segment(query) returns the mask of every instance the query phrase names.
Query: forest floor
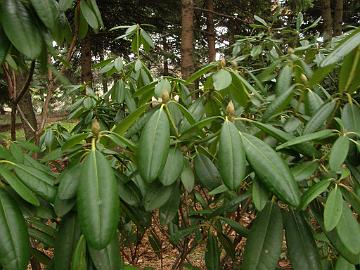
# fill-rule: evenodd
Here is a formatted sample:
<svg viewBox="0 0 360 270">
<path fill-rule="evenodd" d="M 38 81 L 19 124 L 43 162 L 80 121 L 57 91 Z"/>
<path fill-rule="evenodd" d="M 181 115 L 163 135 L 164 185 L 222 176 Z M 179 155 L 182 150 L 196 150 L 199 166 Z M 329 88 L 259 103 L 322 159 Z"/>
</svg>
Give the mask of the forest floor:
<svg viewBox="0 0 360 270">
<path fill-rule="evenodd" d="M 53 123 L 58 122 L 64 126 L 67 130 L 70 130 L 75 126 L 76 122 L 72 120 L 67 120 L 65 115 L 55 115 L 51 116 L 47 119 L 47 125 L 49 125 Z M 10 115 L 6 114 L 8 115 L 0 115 L 0 136 L 2 136 L 6 138 L 10 138 Z M 22 125 L 20 117 L 16 117 L 16 128 L 17 138 L 22 139 L 25 137 L 22 129 Z M 37 117 L 38 123 L 41 121 L 41 117 Z"/>
</svg>

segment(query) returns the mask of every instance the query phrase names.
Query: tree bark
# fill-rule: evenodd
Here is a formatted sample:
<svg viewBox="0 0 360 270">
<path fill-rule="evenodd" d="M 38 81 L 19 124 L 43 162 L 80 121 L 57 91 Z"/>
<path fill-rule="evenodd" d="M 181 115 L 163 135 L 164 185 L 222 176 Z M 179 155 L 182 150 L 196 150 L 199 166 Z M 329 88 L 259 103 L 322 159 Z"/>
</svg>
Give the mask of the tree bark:
<svg viewBox="0 0 360 270">
<path fill-rule="evenodd" d="M 163 56 L 163 75 L 165 76 L 169 75 L 168 58 L 167 56 L 169 48 L 168 47 L 166 36 L 163 36 L 162 40 L 163 46 L 164 55 Z"/>
<path fill-rule="evenodd" d="M 193 31 L 194 23 L 193 19 L 194 15 L 194 5 L 193 0 L 182 0 L 182 11 L 181 22 L 182 26 L 181 37 L 181 67 L 182 77 L 185 78 L 189 77 L 192 72 L 194 67 L 193 62 Z"/>
<path fill-rule="evenodd" d="M 102 77 L 101 82 L 102 80 L 103 91 L 104 95 L 107 91 L 108 93 L 108 80 L 106 76 L 102 76 L 101 79 Z M 101 53 L 99 55 L 101 63 L 104 59 L 104 54 L 105 50 L 103 49 Z"/>
<path fill-rule="evenodd" d="M 323 26 L 323 33 L 324 39 L 325 41 L 329 40 L 332 36 L 332 23 L 331 4 L 331 0 L 322 0 L 321 3 L 322 8 Z"/>
<path fill-rule="evenodd" d="M 91 40 L 89 36 L 87 36 L 82 40 L 81 45 L 81 57 L 80 61 L 81 67 L 81 78 L 82 82 L 90 86 L 92 86 L 92 81 L 93 79 L 91 67 L 92 63 L 91 44 Z"/>
<path fill-rule="evenodd" d="M 333 36 L 338 36 L 342 34 L 343 13 L 343 7 L 344 1 L 342 0 L 336 0 L 335 7 L 334 15 L 333 30 Z"/>
<path fill-rule="evenodd" d="M 207 31 L 208 51 L 208 58 L 209 62 L 211 62 L 215 61 L 216 57 L 215 38 L 215 30 L 213 16 L 214 9 L 214 5 L 213 0 L 206 0 L 206 8 L 208 11 L 206 12 L 207 22 Z"/>
<path fill-rule="evenodd" d="M 18 104 L 18 108 L 20 109 L 20 116 L 25 134 L 25 138 L 28 140 L 34 138 L 35 138 L 35 133 L 37 129 L 37 121 L 33 106 L 32 98 L 30 92 L 26 91 L 22 98 L 20 100 Z M 26 78 L 22 75 L 21 76 L 17 75 L 17 85 L 21 86 Z M 30 123 L 31 127 L 28 127 Z"/>
</svg>

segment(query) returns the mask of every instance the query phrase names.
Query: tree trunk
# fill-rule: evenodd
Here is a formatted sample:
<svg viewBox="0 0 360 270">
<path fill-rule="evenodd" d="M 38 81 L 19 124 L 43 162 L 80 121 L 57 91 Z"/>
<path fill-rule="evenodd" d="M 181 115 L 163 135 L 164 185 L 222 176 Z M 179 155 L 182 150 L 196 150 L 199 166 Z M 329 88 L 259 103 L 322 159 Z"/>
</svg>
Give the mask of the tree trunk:
<svg viewBox="0 0 360 270">
<path fill-rule="evenodd" d="M 31 95 L 29 91 L 27 91 L 19 102 L 19 104 L 18 105 L 20 109 L 19 113 L 22 121 L 22 125 L 25 133 L 25 138 L 28 140 L 34 138 L 35 138 L 35 132 L 37 129 L 37 121 L 35 113 L 33 107 L 32 99 Z M 28 127 L 30 123 L 31 127 Z"/>
<path fill-rule="evenodd" d="M 89 36 L 87 36 L 82 40 L 81 45 L 81 57 L 80 61 L 81 67 L 81 78 L 82 82 L 88 85 L 92 86 L 92 78 L 93 80 L 91 66 L 92 62 L 91 47 L 91 40 Z"/>
<path fill-rule="evenodd" d="M 168 58 L 167 56 L 169 48 L 168 47 L 166 36 L 163 36 L 162 40 L 163 44 L 163 49 L 164 53 L 163 58 L 163 75 L 165 76 L 169 75 Z"/>
<path fill-rule="evenodd" d="M 108 80 L 106 76 L 102 76 L 101 79 L 102 77 L 101 82 L 102 80 L 103 91 L 104 95 L 107 91 L 108 93 Z M 104 48 L 100 54 L 99 55 L 101 63 L 104 59 L 104 50 L 105 52 Z"/>
<path fill-rule="evenodd" d="M 324 39 L 325 41 L 329 40 L 332 36 L 332 24 L 331 5 L 331 0 L 322 0 L 321 4 L 322 8 L 323 26 L 323 33 Z"/>
<path fill-rule="evenodd" d="M 333 30 L 334 28 L 333 36 L 338 36 L 342 34 L 343 13 L 343 0 L 336 0 L 335 6 L 334 17 Z"/>
<path fill-rule="evenodd" d="M 208 50 L 208 56 L 209 62 L 211 62 L 215 61 L 216 57 L 215 38 L 215 32 L 213 16 L 214 6 L 213 0 L 206 0 L 206 8 L 208 11 L 207 13 L 206 11 L 207 23 L 207 30 Z"/>
<path fill-rule="evenodd" d="M 188 78 L 193 71 L 193 29 L 194 21 L 193 23 L 194 11 L 194 5 L 193 0 L 182 0 L 182 11 L 181 22 L 182 26 L 181 37 L 181 66 L 182 78 Z"/>
</svg>

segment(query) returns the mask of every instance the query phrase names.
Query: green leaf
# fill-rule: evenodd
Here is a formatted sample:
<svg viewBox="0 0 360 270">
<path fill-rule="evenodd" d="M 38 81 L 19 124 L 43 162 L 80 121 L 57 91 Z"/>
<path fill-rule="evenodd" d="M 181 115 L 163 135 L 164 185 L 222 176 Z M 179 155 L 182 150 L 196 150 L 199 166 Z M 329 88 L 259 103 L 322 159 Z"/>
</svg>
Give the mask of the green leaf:
<svg viewBox="0 0 360 270">
<path fill-rule="evenodd" d="M 110 243 L 103 249 L 99 250 L 97 250 L 89 246 L 89 251 L 92 261 L 97 269 L 112 270 L 117 270 L 121 269 L 121 260 L 119 246 L 119 241 L 117 235 L 115 235 L 112 239 Z"/>
<path fill-rule="evenodd" d="M 323 126 L 326 121 L 330 116 L 334 110 L 335 108 L 336 103 L 335 101 L 331 101 L 331 102 L 326 103 L 321 107 L 320 107 L 310 120 L 307 123 L 304 129 L 303 134 L 307 134 L 312 133 L 318 130 Z"/>
<path fill-rule="evenodd" d="M 279 96 L 269 105 L 264 113 L 263 117 L 263 121 L 266 121 L 270 119 L 273 115 L 283 111 L 290 102 L 292 98 L 294 91 L 294 87 L 292 87 L 288 89 Z"/>
<path fill-rule="evenodd" d="M 90 26 L 92 28 L 95 30 L 98 30 L 99 28 L 99 24 L 97 18 L 95 14 L 89 5 L 86 0 L 81 0 L 80 3 L 80 7 L 81 13 L 84 17 L 86 21 Z"/>
<path fill-rule="evenodd" d="M 72 256 L 80 237 L 80 229 L 77 222 L 75 213 L 70 214 L 65 216 L 61 221 L 61 223 L 55 239 L 54 256 L 53 262 L 54 270 L 66 270 L 71 269 Z"/>
<path fill-rule="evenodd" d="M 344 162 L 348 154 L 350 143 L 350 139 L 346 136 L 340 136 L 335 142 L 331 149 L 329 160 L 329 166 L 332 171 L 336 172 L 340 170 L 341 166 Z"/>
<path fill-rule="evenodd" d="M 216 91 L 217 90 L 221 90 L 226 88 L 229 87 L 232 81 L 232 78 L 231 73 L 224 69 L 222 69 L 213 74 L 212 79 L 213 77 L 213 85 Z"/>
<path fill-rule="evenodd" d="M 345 130 L 347 131 L 360 133 L 360 107 L 352 103 L 347 103 L 343 108 L 341 116 L 341 119 L 343 123 Z"/>
<path fill-rule="evenodd" d="M 239 79 L 240 77 L 237 73 L 233 72 L 231 72 L 232 76 L 232 82 L 230 88 L 230 92 L 231 96 L 239 105 L 244 106 L 246 105 L 250 97 L 250 96 L 244 83 Z"/>
<path fill-rule="evenodd" d="M 310 203 L 312 201 L 322 193 L 326 191 L 331 182 L 332 179 L 328 179 L 324 180 L 321 180 L 313 185 L 303 194 L 301 198 L 301 202 L 299 206 L 299 209 L 305 210 L 306 208 Z"/>
<path fill-rule="evenodd" d="M 218 154 L 219 166 L 220 175 L 221 175 L 224 183 L 230 190 L 234 190 L 238 188 L 241 182 L 245 176 L 245 167 L 246 163 L 244 147 L 238 130 L 232 122 L 226 120 L 223 125 L 221 131 L 219 141 L 219 150 Z"/>
<path fill-rule="evenodd" d="M 341 66 L 341 68 L 339 76 L 339 92 L 347 92 L 351 93 L 357 89 L 359 87 L 360 83 L 360 77 L 355 74 L 360 74 L 360 45 L 358 48 L 354 49 L 351 53 L 346 56 Z"/>
<path fill-rule="evenodd" d="M 141 201 L 142 198 L 138 187 L 137 186 L 134 182 L 130 181 L 126 183 L 122 183 L 121 179 L 119 182 L 118 180 L 118 189 L 119 197 L 128 204 L 134 206 L 138 205 Z"/>
<path fill-rule="evenodd" d="M 31 0 L 31 3 L 35 10 L 37 14 L 46 27 L 52 31 L 56 31 L 57 23 L 57 21 L 59 14 L 54 0 L 41 1 L 35 0 Z"/>
<path fill-rule="evenodd" d="M 321 218 L 322 213 L 322 209 L 318 207 L 316 208 L 312 207 L 312 212 L 321 228 L 325 233 L 327 238 L 331 241 L 331 243 L 340 254 L 350 262 L 356 264 L 358 264 L 360 259 L 359 254 L 355 254 L 350 251 L 343 243 L 340 238 L 338 232 L 335 230 L 328 232 L 325 230 L 323 222 Z"/>
<path fill-rule="evenodd" d="M 156 47 L 155 46 L 154 43 L 152 39 L 148 33 L 142 29 L 140 30 L 140 34 L 144 41 L 147 45 L 148 46 L 152 48 Z"/>
<path fill-rule="evenodd" d="M 276 204 L 269 202 L 261 212 L 257 216 L 251 228 L 246 244 L 244 256 L 244 261 L 240 269 L 248 270 L 269 269 L 275 269 L 281 252 L 282 235 L 283 225 L 281 213 Z"/>
<path fill-rule="evenodd" d="M 314 71 L 309 81 L 309 86 L 312 87 L 321 83 L 328 74 L 334 69 L 336 65 L 334 64 L 324 67 L 320 68 L 319 68 Z"/>
<path fill-rule="evenodd" d="M 296 145 L 306 142 L 307 142 L 315 140 L 319 140 L 327 138 L 335 135 L 334 131 L 326 129 L 320 131 L 309 134 L 301 135 L 303 136 L 296 137 L 280 145 L 275 149 L 277 150 L 281 150 L 281 149 Z"/>
<path fill-rule="evenodd" d="M 165 165 L 169 149 L 170 139 L 170 128 L 168 119 L 162 107 L 154 113 L 146 124 L 142 132 L 139 143 L 138 150 L 138 168 L 141 176 L 146 182 L 151 183 L 159 176 L 163 169 Z"/>
<path fill-rule="evenodd" d="M 309 89 L 306 90 L 304 101 L 305 111 L 307 115 L 312 116 L 314 115 L 323 104 L 324 103 L 322 99 L 313 91 L 312 91 Z"/>
<path fill-rule="evenodd" d="M 65 11 L 71 8 L 73 4 L 74 0 L 59 0 L 59 10 L 61 11 Z"/>
<path fill-rule="evenodd" d="M 87 270 L 86 248 L 86 241 L 83 234 L 81 236 L 78 242 L 72 259 L 71 270 Z"/>
<path fill-rule="evenodd" d="M 206 156 L 202 154 L 198 154 L 194 160 L 194 165 L 196 174 L 202 186 L 206 187 L 208 190 L 212 190 L 221 185 L 221 178 L 219 173 L 213 162 Z"/>
<path fill-rule="evenodd" d="M 42 50 L 43 46 L 43 42 L 42 38 L 41 33 L 36 24 L 34 19 L 29 12 L 22 1 L 18 0 L 2 0 L 2 6 L 0 10 L 0 14 L 2 26 L 7 36 L 16 49 L 22 53 L 26 56 L 32 59 L 37 58 L 40 54 Z"/>
<path fill-rule="evenodd" d="M 331 231 L 336 227 L 340 220 L 342 213 L 344 201 L 343 202 L 342 194 L 341 190 L 337 188 L 337 186 L 330 192 L 325 205 L 324 212 L 324 226 L 326 231 Z"/>
<path fill-rule="evenodd" d="M 160 222 L 163 226 L 164 225 L 171 223 L 176 216 L 178 212 L 179 207 L 181 198 L 179 197 L 181 196 L 179 187 L 176 185 L 173 190 L 171 196 L 164 206 L 163 205 L 160 209 L 159 216 L 160 214 Z"/>
<path fill-rule="evenodd" d="M 207 65 L 198 70 L 191 75 L 186 81 L 189 83 L 191 83 L 200 78 L 201 76 L 215 68 L 218 65 L 215 63 L 211 63 Z"/>
<path fill-rule="evenodd" d="M 76 199 L 62 200 L 57 197 L 55 199 L 54 205 L 54 209 L 55 213 L 58 217 L 62 217 L 69 213 L 76 205 Z"/>
<path fill-rule="evenodd" d="M 323 67 L 336 63 L 358 46 L 360 45 L 360 31 L 355 31 L 352 35 L 339 44 L 336 49 L 332 52 L 321 62 L 320 67 Z"/>
<path fill-rule="evenodd" d="M 29 235 L 31 238 L 36 240 L 42 243 L 46 246 L 49 247 L 53 247 L 55 243 L 55 241 L 53 237 L 43 232 L 32 228 L 28 228 Z"/>
<path fill-rule="evenodd" d="M 274 138 L 280 142 L 286 142 L 291 140 L 295 138 L 293 135 L 282 130 L 276 128 L 271 125 L 262 123 L 260 122 L 254 122 L 256 121 L 252 122 L 255 126 Z M 290 148 L 292 148 L 296 150 L 296 151 L 309 157 L 318 156 L 318 153 L 314 146 L 309 143 L 305 143 L 303 144 L 295 145 Z"/>
<path fill-rule="evenodd" d="M 30 257 L 29 248 L 30 248 L 29 237 L 26 224 L 21 212 L 16 203 L 6 192 L 2 187 L 0 190 L 0 265 L 8 270 L 22 270 L 26 269 Z"/>
<path fill-rule="evenodd" d="M 194 186 L 195 180 L 194 174 L 192 169 L 188 162 L 184 160 L 184 162 L 183 171 L 182 171 L 180 176 L 181 180 L 182 183 L 187 192 L 189 193 L 193 190 Z"/>
<path fill-rule="evenodd" d="M 313 270 L 322 270 L 322 267 L 317 245 L 316 244 L 310 227 L 301 213 L 290 210 L 290 212 L 286 214 L 285 223 L 286 242 L 287 242 L 288 251 L 291 263 L 294 270 L 312 269 Z"/>
<path fill-rule="evenodd" d="M 123 68 L 123 58 L 121 57 L 117 57 L 114 61 L 114 66 L 119 73 Z"/>
<path fill-rule="evenodd" d="M 87 241 L 93 248 L 98 249 L 104 248 L 108 245 L 115 233 L 119 219 L 119 202 L 116 181 L 113 170 L 108 161 L 102 153 L 93 148 L 86 158 L 82 166 L 81 179 L 79 185 L 77 196 L 77 204 L 81 228 Z"/>
<path fill-rule="evenodd" d="M 59 182 L 58 192 L 57 195 L 60 199 L 65 200 L 73 198 L 77 195 L 76 194 L 80 180 L 81 170 L 81 165 L 79 164 L 73 167 L 62 172 L 58 180 Z"/>
<path fill-rule="evenodd" d="M 6 58 L 11 45 L 9 40 L 4 33 L 2 28 L 0 26 L 0 64 L 2 64 Z"/>
<path fill-rule="evenodd" d="M 35 194 L 26 186 L 18 179 L 18 177 L 5 168 L 4 168 L 0 166 L 0 173 L 2 176 L 9 184 L 15 191 L 18 195 L 28 202 L 36 206 L 37 206 L 41 205 Z"/>
<path fill-rule="evenodd" d="M 155 86 L 155 90 L 154 90 L 156 97 L 161 98 L 166 91 L 169 95 L 171 91 L 171 86 L 170 82 L 166 79 L 161 79 Z"/>
<path fill-rule="evenodd" d="M 146 110 L 148 108 L 148 104 L 146 104 L 138 108 L 133 112 L 116 125 L 114 127 L 111 131 L 121 136 L 123 136 L 127 130 L 131 127 Z"/>
<path fill-rule="evenodd" d="M 265 20 L 260 17 L 256 15 L 254 15 L 254 19 L 259 22 L 266 27 L 268 26 Z"/>
<path fill-rule="evenodd" d="M 146 211 L 151 211 L 155 209 L 159 208 L 165 204 L 169 199 L 172 193 L 173 187 L 171 186 L 162 186 L 161 184 L 157 183 L 153 183 L 153 184 L 149 186 L 146 192 L 144 199 L 144 206 Z"/>
<path fill-rule="evenodd" d="M 245 236 L 247 236 L 249 234 L 249 230 L 241 225 L 241 224 L 231 219 L 223 217 L 220 216 L 219 218 L 229 225 L 232 229 L 240 235 Z"/>
<path fill-rule="evenodd" d="M 270 190 L 283 200 L 293 206 L 298 206 L 300 202 L 300 192 L 294 178 L 287 165 L 273 149 L 267 144 L 261 140 L 249 134 L 241 133 L 242 138 L 247 158 L 250 164 L 259 178 Z"/>
<path fill-rule="evenodd" d="M 62 145 L 61 149 L 64 151 L 65 150 L 71 149 L 74 146 L 83 142 L 89 135 L 88 133 L 79 133 L 81 134 L 76 134 L 66 140 L 66 142 Z"/>
<path fill-rule="evenodd" d="M 150 245 L 155 253 L 159 259 L 161 259 L 162 253 L 162 247 L 160 239 L 158 238 L 156 234 L 152 233 L 148 236 Z"/>
<path fill-rule="evenodd" d="M 320 163 L 312 161 L 307 161 L 309 162 L 303 162 L 299 164 L 298 164 L 291 168 L 291 171 L 296 181 L 299 182 L 307 179 L 311 177 L 318 168 Z"/>
<path fill-rule="evenodd" d="M 354 270 L 356 269 L 354 264 L 352 264 L 345 259 L 345 258 L 341 256 L 337 259 L 335 267 L 335 270 Z"/>
<path fill-rule="evenodd" d="M 278 78 L 276 84 L 276 95 L 279 96 L 287 91 L 291 87 L 292 79 L 292 68 L 291 66 L 287 64 L 281 70 Z"/>
<path fill-rule="evenodd" d="M 96 2 L 96 0 L 90 0 L 90 4 L 93 11 L 97 19 L 100 26 L 100 28 L 104 28 L 104 24 L 102 18 L 99 8 Z"/>
<path fill-rule="evenodd" d="M 22 182 L 33 191 L 45 199 L 50 201 L 54 201 L 56 193 L 56 190 L 54 186 L 55 182 L 50 176 L 35 168 L 19 164 L 16 163 L 15 172 Z"/>
<path fill-rule="evenodd" d="M 346 204 L 344 201 L 341 217 L 335 229 L 341 242 L 351 253 L 355 254 L 359 254 L 360 252 L 360 227 L 358 222 L 355 217 L 354 217 L 352 212 Z"/>
<path fill-rule="evenodd" d="M 253 181 L 252 190 L 252 200 L 257 210 L 260 211 L 264 208 L 266 204 L 269 200 L 270 195 L 267 191 L 267 190 L 262 187 L 258 182 L 259 181 L 255 180 Z"/>
<path fill-rule="evenodd" d="M 184 163 L 184 159 L 181 151 L 177 148 L 170 148 L 164 168 L 159 176 L 159 179 L 162 184 L 166 186 L 171 185 L 176 181 L 181 174 L 183 170 Z"/>
<path fill-rule="evenodd" d="M 216 270 L 220 270 L 220 250 L 217 243 L 216 237 L 211 233 L 209 233 L 207 243 L 205 255 L 205 261 L 207 269 Z"/>
</svg>

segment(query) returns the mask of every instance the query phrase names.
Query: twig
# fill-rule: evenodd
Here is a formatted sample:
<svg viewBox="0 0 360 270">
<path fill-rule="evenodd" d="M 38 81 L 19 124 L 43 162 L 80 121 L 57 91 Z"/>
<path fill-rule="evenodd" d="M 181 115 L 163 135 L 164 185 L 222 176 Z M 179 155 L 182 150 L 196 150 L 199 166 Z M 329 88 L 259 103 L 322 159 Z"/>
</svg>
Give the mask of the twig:
<svg viewBox="0 0 360 270">
<path fill-rule="evenodd" d="M 19 105 L 17 105 L 17 109 L 19 112 L 22 118 L 25 123 L 32 131 L 33 132 L 37 131 L 35 129 L 30 123 L 23 112 L 22 111 Z"/>
<path fill-rule="evenodd" d="M 13 88 L 13 95 L 11 98 L 11 138 L 14 142 L 16 139 L 16 113 L 17 105 L 24 95 L 28 90 L 34 73 L 35 65 L 35 61 L 34 59 L 31 63 L 30 69 L 26 80 L 21 90 L 20 91 L 19 95 L 16 94 L 16 87 Z M 13 85 L 13 86 L 17 84 L 14 78 Z"/>
<path fill-rule="evenodd" d="M 230 15 L 222 13 L 207 9 L 198 7 L 194 7 L 195 10 L 198 10 L 211 13 L 215 15 L 216 15 L 232 19 L 236 20 L 243 21 L 242 19 L 235 16 Z"/>
<path fill-rule="evenodd" d="M 57 77 L 55 77 L 50 80 L 49 84 L 48 91 L 44 104 L 42 114 L 42 118 L 40 126 L 37 132 L 37 141 L 45 126 L 46 121 L 48 117 L 49 105 L 54 93 L 55 89 L 56 89 L 55 84 L 57 80 Z M 79 30 L 79 22 L 78 22 L 75 28 L 75 32 L 71 43 L 69 49 L 67 53 L 66 62 L 70 61 L 74 53 Z M 80 9 L 80 0 L 77 0 L 77 6 L 76 11 L 79 15 Z M 64 65 L 59 73 L 63 75 L 67 68 L 68 67 Z M 51 77 L 51 75 L 49 72 L 49 77 Z"/>
</svg>

